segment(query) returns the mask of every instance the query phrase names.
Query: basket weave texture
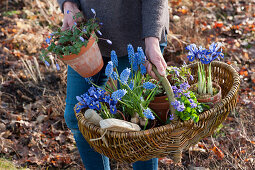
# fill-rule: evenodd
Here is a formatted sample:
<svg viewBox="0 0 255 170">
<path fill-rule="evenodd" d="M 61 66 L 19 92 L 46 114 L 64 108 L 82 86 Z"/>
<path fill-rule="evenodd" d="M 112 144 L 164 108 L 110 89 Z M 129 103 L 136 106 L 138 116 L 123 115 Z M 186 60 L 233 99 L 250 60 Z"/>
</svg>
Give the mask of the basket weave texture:
<svg viewBox="0 0 255 170">
<path fill-rule="evenodd" d="M 213 82 L 217 82 L 222 88 L 222 101 L 209 110 L 206 111 L 199 115 L 199 120 L 196 124 L 192 120 L 184 121 L 177 121 L 166 125 L 143 131 L 125 133 L 121 132 L 105 131 L 99 127 L 87 121 L 84 117 L 82 112 L 75 113 L 78 120 L 78 125 L 81 132 L 90 145 L 98 152 L 110 158 L 120 162 L 132 163 L 132 162 L 148 160 L 152 158 L 160 158 L 169 155 L 176 162 L 180 162 L 182 156 L 182 152 L 198 142 L 202 139 L 212 134 L 217 127 L 225 120 L 228 115 L 235 107 L 237 94 L 240 84 L 240 79 L 238 74 L 233 67 L 225 63 L 217 61 L 213 61 L 211 66 Z M 197 82 L 197 70 L 198 68 L 196 63 L 187 66 L 191 69 L 191 73 L 194 77 L 194 81 L 188 83 L 193 84 Z M 91 139 L 99 138 L 104 134 L 103 140 L 100 139 L 91 141 Z"/>
</svg>

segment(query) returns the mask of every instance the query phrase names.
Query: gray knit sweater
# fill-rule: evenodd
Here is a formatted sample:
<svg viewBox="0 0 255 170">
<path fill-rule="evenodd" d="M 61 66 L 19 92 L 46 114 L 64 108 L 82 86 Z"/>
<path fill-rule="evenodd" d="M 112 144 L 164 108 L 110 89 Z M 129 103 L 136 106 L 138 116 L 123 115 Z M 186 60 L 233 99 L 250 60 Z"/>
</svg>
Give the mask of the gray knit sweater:
<svg viewBox="0 0 255 170">
<path fill-rule="evenodd" d="M 99 40 L 99 45 L 101 52 L 103 56 L 110 56 L 110 51 L 115 50 L 118 56 L 123 56 L 127 54 L 127 46 L 130 42 L 135 48 L 141 45 L 144 49 L 144 38 L 149 37 L 156 37 L 160 39 L 160 43 L 166 42 L 166 35 L 169 29 L 169 19 L 168 4 L 168 0 L 57 0 L 63 12 L 63 3 L 67 1 L 75 2 L 78 6 L 84 13 L 85 17 L 89 18 L 93 17 L 93 13 L 91 12 L 91 8 L 95 9 L 97 18 L 104 24 L 100 30 L 103 33 L 102 38 L 110 39 L 112 41 L 112 45 L 109 45 L 106 41 Z"/>
</svg>

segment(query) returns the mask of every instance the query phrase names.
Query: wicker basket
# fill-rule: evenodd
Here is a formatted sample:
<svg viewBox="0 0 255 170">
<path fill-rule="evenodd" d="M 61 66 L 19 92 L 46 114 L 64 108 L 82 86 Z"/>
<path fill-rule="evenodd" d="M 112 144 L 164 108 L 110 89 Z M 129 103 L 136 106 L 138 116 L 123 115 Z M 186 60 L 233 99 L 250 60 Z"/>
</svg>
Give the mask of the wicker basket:
<svg viewBox="0 0 255 170">
<path fill-rule="evenodd" d="M 240 83 L 239 75 L 230 65 L 220 62 L 214 61 L 216 62 L 212 62 L 212 73 L 213 81 L 218 83 L 222 89 L 222 94 L 223 98 L 221 102 L 217 104 L 211 109 L 200 114 L 200 118 L 199 122 L 195 123 L 191 120 L 187 121 L 179 121 L 159 127 L 142 131 L 136 132 L 120 133 L 122 132 L 105 131 L 85 120 L 82 112 L 76 113 L 78 121 L 78 125 L 81 132 L 90 145 L 98 152 L 108 157 L 117 161 L 130 163 L 138 161 L 144 161 L 153 158 L 163 157 L 169 154 L 175 162 L 181 162 L 182 152 L 198 142 L 202 139 L 212 134 L 217 127 L 223 122 L 236 105 L 236 98 Z M 192 64 L 187 66 L 191 69 L 191 73 L 194 77 L 193 83 L 197 83 L 197 64 Z M 100 138 L 104 134 L 103 140 L 90 140 L 93 139 Z"/>
</svg>

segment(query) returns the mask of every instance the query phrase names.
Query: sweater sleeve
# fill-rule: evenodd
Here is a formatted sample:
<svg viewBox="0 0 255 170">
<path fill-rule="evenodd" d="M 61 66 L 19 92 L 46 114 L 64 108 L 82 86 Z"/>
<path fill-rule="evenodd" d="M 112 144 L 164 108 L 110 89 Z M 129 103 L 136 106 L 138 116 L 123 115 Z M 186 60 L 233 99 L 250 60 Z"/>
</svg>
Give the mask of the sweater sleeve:
<svg viewBox="0 0 255 170">
<path fill-rule="evenodd" d="M 142 37 L 143 39 L 147 37 L 155 37 L 159 38 L 159 41 L 161 41 L 162 34 L 165 34 L 166 29 L 167 29 L 165 25 L 169 22 L 169 18 L 167 18 L 168 14 L 168 0 L 142 0 Z"/>
<path fill-rule="evenodd" d="M 80 9 L 80 4 L 79 0 L 57 0 L 58 3 L 62 12 L 64 12 L 63 7 L 64 2 L 71 2 L 76 3 L 78 8 Z"/>
</svg>

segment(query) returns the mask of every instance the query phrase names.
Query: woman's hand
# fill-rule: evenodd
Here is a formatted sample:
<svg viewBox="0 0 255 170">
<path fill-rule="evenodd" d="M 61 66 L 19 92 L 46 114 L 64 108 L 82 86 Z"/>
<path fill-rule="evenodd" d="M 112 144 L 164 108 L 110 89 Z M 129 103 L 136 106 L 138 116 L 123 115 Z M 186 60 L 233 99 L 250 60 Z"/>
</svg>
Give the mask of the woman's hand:
<svg viewBox="0 0 255 170">
<path fill-rule="evenodd" d="M 80 12 L 80 11 L 77 6 L 76 3 L 70 2 L 66 2 L 63 4 L 64 14 L 64 18 L 62 28 L 61 30 L 64 31 L 64 30 L 72 28 L 72 26 L 74 25 L 75 19 L 74 21 L 73 17 L 76 13 Z M 69 11 L 69 13 L 66 12 Z"/>
<path fill-rule="evenodd" d="M 148 37 L 146 38 L 145 39 L 145 50 L 146 56 L 147 56 L 149 61 L 146 61 L 145 65 L 147 70 L 147 73 L 153 78 L 158 80 L 158 79 L 152 69 L 152 64 L 154 64 L 156 66 L 157 70 L 158 71 L 160 75 L 164 76 L 166 75 L 166 71 L 167 65 L 164 59 L 160 49 L 159 42 L 158 38 L 154 37 Z"/>
</svg>

